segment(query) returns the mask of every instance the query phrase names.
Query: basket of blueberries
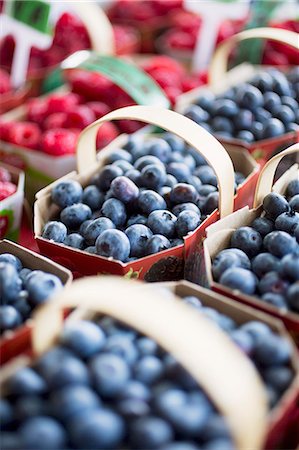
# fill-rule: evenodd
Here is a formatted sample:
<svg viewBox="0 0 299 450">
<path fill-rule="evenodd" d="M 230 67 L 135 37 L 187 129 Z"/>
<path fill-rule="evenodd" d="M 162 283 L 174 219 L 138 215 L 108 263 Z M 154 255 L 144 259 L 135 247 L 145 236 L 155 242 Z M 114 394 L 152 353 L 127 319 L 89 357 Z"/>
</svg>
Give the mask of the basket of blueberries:
<svg viewBox="0 0 299 450">
<path fill-rule="evenodd" d="M 221 141 L 226 144 L 239 145 L 244 147 L 254 154 L 255 158 L 264 162 L 269 159 L 274 152 L 297 141 L 299 134 L 299 71 L 298 67 L 286 71 L 276 68 L 258 69 L 248 65 L 239 65 L 226 74 L 228 56 L 236 43 L 248 38 L 266 37 L 282 41 L 298 49 L 298 35 L 294 32 L 283 30 L 276 30 L 273 36 L 273 29 L 256 29 L 239 33 L 218 46 L 211 64 L 209 78 L 211 89 L 199 88 L 181 96 L 177 104 L 177 110 L 204 127 Z"/>
<path fill-rule="evenodd" d="M 227 337 L 225 332 L 202 314 L 197 314 L 167 290 L 131 283 L 127 279 L 107 277 L 76 280 L 68 290 L 40 308 L 35 317 L 33 332 L 34 358 L 16 362 L 4 370 L 1 389 L 1 411 L 6 411 L 3 415 L 1 440 L 3 450 L 12 448 L 33 449 L 127 449 L 194 450 L 262 448 L 267 428 L 268 412 L 265 389 L 256 369 L 245 354 Z M 63 324 L 62 308 L 79 307 Z M 256 333 L 254 325 L 248 324 L 248 333 Z M 168 318 L 167 331 L 164 317 Z M 182 332 L 178 334 L 177 322 Z"/>
<path fill-rule="evenodd" d="M 218 219 L 218 201 L 220 217 L 233 212 L 234 191 L 247 180 L 239 171 L 234 174 L 232 162 L 227 152 L 215 138 L 188 119 L 175 112 L 152 107 L 136 106 L 121 109 L 109 114 L 82 132 L 77 151 L 78 173 L 72 173 L 54 183 L 38 193 L 35 205 L 35 235 L 41 252 L 68 267 L 79 275 L 90 275 L 100 273 L 110 273 L 145 279 L 149 281 L 163 281 L 182 279 L 184 271 L 184 252 L 195 234 L 203 234 L 207 225 Z M 119 140 L 113 143 L 96 155 L 93 138 L 101 123 L 108 120 L 116 120 L 123 117 L 142 120 L 149 123 L 161 126 L 178 134 L 164 133 L 160 137 L 136 135 L 128 139 L 123 148 L 119 149 Z"/>
<path fill-rule="evenodd" d="M 297 164 L 293 166 L 278 179 L 271 190 L 276 168 L 281 159 L 285 156 L 298 152 L 299 146 L 295 144 L 274 157 L 264 166 L 259 178 L 255 195 L 254 209 L 243 208 L 212 227 L 207 232 L 208 237 L 204 245 L 207 262 L 206 266 L 207 276 L 212 288 L 239 301 L 249 304 L 281 318 L 298 340 L 299 334 L 299 173 Z"/>
<path fill-rule="evenodd" d="M 49 260 L 37 254 L 9 241 L 4 240 L 0 242 L 0 330 L 1 336 L 0 341 L 1 361 L 4 362 L 22 351 L 27 350 L 29 345 L 31 320 L 34 310 L 40 305 L 49 300 L 63 290 L 63 288 L 71 282 L 72 278 L 71 272 Z"/>
</svg>

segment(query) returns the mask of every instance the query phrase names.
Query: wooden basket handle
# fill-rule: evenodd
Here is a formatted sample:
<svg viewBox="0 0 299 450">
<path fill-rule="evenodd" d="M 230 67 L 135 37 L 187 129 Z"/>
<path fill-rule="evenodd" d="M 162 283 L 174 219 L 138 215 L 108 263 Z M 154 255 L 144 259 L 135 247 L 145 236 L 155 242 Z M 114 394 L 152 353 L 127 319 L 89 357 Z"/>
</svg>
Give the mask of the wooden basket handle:
<svg viewBox="0 0 299 450">
<path fill-rule="evenodd" d="M 282 151 L 276 155 L 271 158 L 262 169 L 258 179 L 254 198 L 253 207 L 256 208 L 262 204 L 264 197 L 270 193 L 273 185 L 275 173 L 278 165 L 283 158 L 288 155 L 295 153 L 299 151 L 299 142 Z"/>
<path fill-rule="evenodd" d="M 37 310 L 34 319 L 34 325 L 32 333 L 34 350 L 38 355 L 51 347 L 59 335 L 63 326 L 63 307 L 78 307 L 108 315 L 129 325 L 153 339 L 176 358 L 196 380 L 226 419 L 238 449 L 247 450 L 251 448 L 257 450 L 261 448 L 265 432 L 267 412 L 265 392 L 258 373 L 248 358 L 237 348 L 223 331 L 201 314 L 194 314 L 193 310 L 180 301 L 166 299 L 160 291 L 119 277 L 89 277 L 75 281 L 71 287 L 57 296 L 53 301 L 47 303 Z"/>
<path fill-rule="evenodd" d="M 238 43 L 245 40 L 258 38 L 269 39 L 280 42 L 295 48 L 299 51 L 299 35 L 295 32 L 283 29 L 278 29 L 263 27 L 243 31 L 232 36 L 219 45 L 215 52 L 210 64 L 209 75 L 209 85 L 214 86 L 223 81 L 223 79 L 226 75 L 228 67 L 228 60 L 230 53 Z"/>
<path fill-rule="evenodd" d="M 115 41 L 113 27 L 105 13 L 99 5 L 95 2 L 85 2 L 75 1 L 77 2 L 72 2 L 71 7 L 79 16 L 81 20 L 82 20 L 90 38 L 92 49 L 102 55 L 111 55 L 115 54 Z"/>
<path fill-rule="evenodd" d="M 83 173 L 88 170 L 96 163 L 96 139 L 97 133 L 103 123 L 107 121 L 125 119 L 136 120 L 157 126 L 173 133 L 180 137 L 204 157 L 214 170 L 217 177 L 219 189 L 219 205 L 220 217 L 224 217 L 233 211 L 234 191 L 234 170 L 232 162 L 228 154 L 222 144 L 208 132 L 203 128 L 191 120 L 176 112 L 157 107 L 142 106 L 140 105 L 121 108 L 111 112 L 96 121 L 83 130 L 80 135 L 77 146 L 77 168 L 79 173 Z"/>
</svg>

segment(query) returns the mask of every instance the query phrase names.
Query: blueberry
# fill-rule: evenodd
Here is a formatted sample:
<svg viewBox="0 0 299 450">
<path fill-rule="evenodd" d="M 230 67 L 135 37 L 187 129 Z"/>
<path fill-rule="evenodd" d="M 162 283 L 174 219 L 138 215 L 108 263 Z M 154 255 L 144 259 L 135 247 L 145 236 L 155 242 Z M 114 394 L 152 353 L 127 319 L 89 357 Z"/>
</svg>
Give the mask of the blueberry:
<svg viewBox="0 0 299 450">
<path fill-rule="evenodd" d="M 94 185 L 89 185 L 84 189 L 82 198 L 82 202 L 88 205 L 93 211 L 101 208 L 102 205 L 104 201 L 104 194 Z"/>
<path fill-rule="evenodd" d="M 101 168 L 98 174 L 96 174 L 92 180 L 92 184 L 94 184 L 101 190 L 106 191 L 108 190 L 113 179 L 123 174 L 123 171 L 119 167 L 112 165 L 106 165 L 105 167 Z"/>
<path fill-rule="evenodd" d="M 199 208 L 193 203 L 183 203 L 175 206 L 172 211 L 177 217 L 181 212 L 186 211 L 190 211 L 194 212 L 200 217 L 201 214 Z"/>
<path fill-rule="evenodd" d="M 295 112 L 298 110 L 299 106 L 297 102 L 293 97 L 287 96 L 282 96 L 281 99 L 282 104 L 289 107 L 290 108 Z"/>
<path fill-rule="evenodd" d="M 168 159 L 168 164 L 173 163 L 183 163 L 184 161 L 184 157 L 182 153 L 178 152 L 172 152 L 169 158 Z"/>
<path fill-rule="evenodd" d="M 134 378 L 135 378 L 143 383 L 150 385 L 157 382 L 161 378 L 163 374 L 163 365 L 160 359 L 153 355 L 147 355 L 142 357 L 141 357 L 134 367 Z"/>
<path fill-rule="evenodd" d="M 122 171 L 124 173 L 128 172 L 130 170 L 134 170 L 133 165 L 127 161 L 125 160 L 118 160 L 114 162 L 113 161 L 112 166 L 114 166 L 119 167 Z"/>
<path fill-rule="evenodd" d="M 260 234 L 256 230 L 251 227 L 245 226 L 247 227 L 241 227 L 233 232 L 231 239 L 231 246 L 243 250 L 250 258 L 258 254 L 262 246 L 262 238 Z"/>
<path fill-rule="evenodd" d="M 251 130 L 253 121 L 253 113 L 249 110 L 245 109 L 241 109 L 238 113 L 238 115 L 234 118 L 233 122 L 236 129 L 237 130 Z"/>
<path fill-rule="evenodd" d="M 299 194 L 294 195 L 289 201 L 289 204 L 291 208 L 292 211 L 299 213 Z"/>
<path fill-rule="evenodd" d="M 192 186 L 188 184 L 182 183 L 178 183 L 177 185 L 172 188 L 170 195 L 170 199 L 173 204 L 178 204 L 191 202 L 194 203 L 196 202 L 198 195 L 196 189 Z"/>
<path fill-rule="evenodd" d="M 13 408 L 11 404 L 8 400 L 2 398 L 1 400 L 0 398 L 0 424 L 1 430 L 5 429 L 6 427 L 14 421 L 14 413 Z"/>
<path fill-rule="evenodd" d="M 262 237 L 263 237 L 268 234 L 274 230 L 274 226 L 273 221 L 265 217 L 257 217 L 253 222 L 251 226 L 257 231 L 259 232 Z"/>
<path fill-rule="evenodd" d="M 240 107 L 254 111 L 257 107 L 262 107 L 264 102 L 263 96 L 260 90 L 256 87 L 249 84 L 246 84 L 243 89 L 238 89 L 237 92 L 236 97 L 236 101 Z"/>
<path fill-rule="evenodd" d="M 53 392 L 50 398 L 51 409 L 56 417 L 63 421 L 68 421 L 72 419 L 77 415 L 83 416 L 100 406 L 100 399 L 93 390 L 86 386 L 75 385 L 73 386 L 67 386 L 63 388 Z"/>
<path fill-rule="evenodd" d="M 89 385 L 89 374 L 86 366 L 79 358 L 72 356 L 68 356 L 63 359 L 58 359 L 54 365 L 47 367 L 47 371 L 43 371 L 43 375 L 47 383 L 51 389 L 56 389 L 61 388 L 65 386 L 76 385 Z"/>
<path fill-rule="evenodd" d="M 74 355 L 72 352 L 65 348 L 58 345 L 55 346 L 55 347 L 45 353 L 41 356 L 39 358 L 36 362 L 35 365 L 36 370 L 43 376 L 49 371 L 51 370 L 52 366 L 54 366 L 60 364 L 60 361 L 64 359 L 64 360 L 70 357 L 73 357 Z"/>
<path fill-rule="evenodd" d="M 183 302 L 191 306 L 196 309 L 201 310 L 202 306 L 202 304 L 200 300 L 197 297 L 193 296 L 188 296 L 183 298 Z"/>
<path fill-rule="evenodd" d="M 140 173 L 138 170 L 134 169 L 131 169 L 126 172 L 125 171 L 125 176 L 131 180 L 136 186 L 140 186 Z"/>
<path fill-rule="evenodd" d="M 291 352 L 291 348 L 290 344 L 288 340 L 278 335 L 273 333 L 264 335 L 262 339 L 258 339 L 255 345 L 254 352 L 254 358 L 257 363 L 262 366 L 267 367 L 275 366 L 279 365 L 286 364 L 290 361 Z"/>
<path fill-rule="evenodd" d="M 282 393 L 287 389 L 290 384 L 292 380 L 294 375 L 291 369 L 287 367 L 271 367 L 264 371 L 263 376 L 264 379 L 266 383 L 270 385 L 277 391 L 281 393 Z"/>
<path fill-rule="evenodd" d="M 218 208 L 219 198 L 219 192 L 211 192 L 207 197 L 202 207 L 203 211 L 206 215 L 210 215 L 214 210 Z"/>
<path fill-rule="evenodd" d="M 132 399 L 142 400 L 147 402 L 150 398 L 151 396 L 151 392 L 149 388 L 145 384 L 135 380 L 129 380 L 127 384 L 120 394 L 119 398 L 123 400 Z"/>
<path fill-rule="evenodd" d="M 151 230 L 147 226 L 140 224 L 135 224 L 128 227 L 125 232 L 130 242 L 130 256 L 135 257 L 141 257 L 145 255 L 146 247 L 148 241 L 152 235 Z"/>
<path fill-rule="evenodd" d="M 210 193 L 216 192 L 217 188 L 214 186 L 207 184 L 203 184 L 198 190 L 198 194 L 203 197 L 207 197 Z"/>
<path fill-rule="evenodd" d="M 157 253 L 165 250 L 171 247 L 170 242 L 165 236 L 160 234 L 156 234 L 151 237 L 148 241 L 146 247 L 146 254 L 148 255 Z"/>
<path fill-rule="evenodd" d="M 49 408 L 47 402 L 41 396 L 37 395 L 25 395 L 20 397 L 19 397 L 15 404 L 15 416 L 18 421 L 23 421 L 30 417 L 40 416 L 48 413 Z"/>
<path fill-rule="evenodd" d="M 245 263 L 242 260 L 238 255 L 238 254 L 233 252 L 227 253 L 220 252 L 214 259 L 213 262 L 212 267 L 212 271 L 214 279 L 217 281 L 224 272 L 228 269 L 234 267 L 240 267 L 246 269 L 250 269 L 250 262 L 248 258 Z M 247 256 L 246 254 L 243 255 Z"/>
<path fill-rule="evenodd" d="M 146 153 L 146 149 L 144 145 L 144 141 L 143 136 L 141 136 L 137 134 L 132 134 L 134 135 L 129 135 L 127 139 L 128 139 L 127 142 L 124 147 L 127 151 L 131 154 L 134 161 L 140 157 L 145 155 Z"/>
<path fill-rule="evenodd" d="M 214 171 L 210 166 L 206 165 L 201 165 L 203 166 L 199 166 L 195 171 L 194 174 L 199 178 L 203 185 L 212 185 L 216 187 L 217 187 L 217 178 Z"/>
<path fill-rule="evenodd" d="M 281 214 L 285 212 L 289 212 L 290 208 L 290 207 L 286 199 L 281 195 L 277 193 L 272 192 L 270 193 L 264 197 L 263 204 L 263 208 L 266 213 L 268 217 L 274 220 Z"/>
<path fill-rule="evenodd" d="M 225 249 L 218 253 L 218 254 L 214 260 L 215 262 L 217 258 L 218 259 L 226 258 L 226 256 L 228 256 L 232 254 L 236 255 L 239 259 L 241 264 L 240 267 L 250 270 L 251 266 L 250 260 L 249 259 L 245 252 L 237 248 L 227 248 L 229 249 Z"/>
<path fill-rule="evenodd" d="M 185 210 L 187 211 L 182 211 L 178 216 L 177 221 L 175 225 L 178 236 L 182 237 L 186 236 L 189 232 L 193 231 L 199 226 L 200 222 L 200 217 L 196 212 L 189 210 Z"/>
<path fill-rule="evenodd" d="M 141 172 L 140 179 L 140 184 L 145 187 L 152 189 L 157 189 L 162 186 L 163 186 L 166 181 L 166 173 L 165 169 L 162 165 L 158 165 L 154 164 L 152 165 L 148 165 L 143 168 Z"/>
<path fill-rule="evenodd" d="M 254 113 L 255 120 L 262 123 L 263 124 L 269 119 L 272 117 L 271 113 L 267 110 L 263 108 L 257 108 Z"/>
<path fill-rule="evenodd" d="M 211 440 L 203 446 L 203 450 L 234 450 L 235 447 L 230 439 L 218 438 L 220 439 L 215 439 Z"/>
<path fill-rule="evenodd" d="M 284 231 L 290 234 L 294 234 L 295 230 L 299 224 L 299 213 L 298 213 L 294 211 L 290 211 L 290 212 L 283 213 L 278 216 L 275 221 L 275 228 L 278 230 Z"/>
<path fill-rule="evenodd" d="M 268 73 L 267 72 L 263 72 L 260 74 L 256 75 L 251 84 L 257 87 L 260 91 L 264 93 L 264 92 L 271 91 L 273 86 L 273 80 L 272 76 Z"/>
<path fill-rule="evenodd" d="M 2 253 L 4 254 L 0 254 L 0 263 L 8 263 L 14 266 L 17 271 L 19 272 L 22 270 L 23 266 L 21 260 L 17 257 L 11 254 L 7 253 Z"/>
<path fill-rule="evenodd" d="M 124 359 L 130 366 L 135 363 L 138 357 L 138 352 L 134 344 L 130 338 L 119 334 L 115 335 L 109 336 L 107 340 L 105 345 L 104 352 L 110 353 L 118 355 Z"/>
<path fill-rule="evenodd" d="M 286 254 L 288 255 L 284 256 L 281 262 L 280 272 L 282 276 L 294 282 L 299 280 L 299 254 Z"/>
<path fill-rule="evenodd" d="M 175 229 L 177 220 L 176 216 L 167 210 L 158 210 L 150 213 L 147 223 L 148 227 L 152 230 L 152 232 L 157 234 L 159 233 L 169 238 L 174 237 L 175 233 Z"/>
<path fill-rule="evenodd" d="M 274 109 L 281 106 L 281 99 L 279 95 L 277 93 L 273 92 L 266 92 L 264 95 L 264 108 L 270 112 L 272 113 L 273 109 Z"/>
<path fill-rule="evenodd" d="M 299 242 L 299 226 L 297 226 L 294 233 L 294 236 L 297 241 L 298 244 Z"/>
<path fill-rule="evenodd" d="M 158 349 L 157 343 L 153 340 L 147 337 L 142 337 L 137 340 L 136 345 L 138 350 L 142 356 L 151 355 L 157 354 L 156 353 Z"/>
<path fill-rule="evenodd" d="M 80 225 L 79 232 L 83 237 L 85 237 L 85 233 L 87 228 L 89 224 L 93 222 L 93 219 L 89 219 L 85 221 Z"/>
<path fill-rule="evenodd" d="M 107 164 L 111 164 L 116 161 L 121 160 L 132 162 L 132 156 L 129 151 L 119 148 L 119 149 L 114 150 L 107 156 L 106 161 Z"/>
<path fill-rule="evenodd" d="M 156 164 L 157 165 L 161 165 L 164 167 L 163 163 L 160 160 L 160 159 L 152 155 L 146 155 L 136 160 L 136 161 L 134 164 L 135 169 L 139 170 L 140 171 L 145 167 L 148 165 Z"/>
<path fill-rule="evenodd" d="M 287 305 L 283 295 L 275 293 L 270 292 L 266 292 L 268 293 L 263 294 L 261 298 L 265 302 L 281 309 L 287 309 Z"/>
<path fill-rule="evenodd" d="M 230 135 L 231 135 L 233 131 L 233 126 L 231 120 L 225 117 L 219 116 L 215 116 L 211 121 L 210 125 L 211 125 L 213 132 L 221 134 L 226 132 Z"/>
<path fill-rule="evenodd" d="M 283 231 L 273 231 L 264 238 L 264 245 L 269 252 L 278 257 L 282 257 L 287 254 L 295 252 L 298 248 L 298 245 L 295 239 L 287 233 Z"/>
<path fill-rule="evenodd" d="M 295 122 L 295 114 L 289 106 L 281 105 L 280 105 L 273 108 L 272 113 L 275 118 L 279 119 L 282 123 L 286 125 L 291 122 Z"/>
<path fill-rule="evenodd" d="M 199 98 L 196 102 L 196 104 L 205 110 L 210 111 L 214 104 L 215 99 L 215 95 L 211 92 L 210 91 L 206 91 L 203 96 Z"/>
<path fill-rule="evenodd" d="M 241 130 L 235 135 L 236 139 L 241 139 L 239 140 L 245 141 L 249 143 L 253 142 L 255 139 L 254 135 L 251 131 L 247 130 Z"/>
<path fill-rule="evenodd" d="M 251 133 L 254 137 L 253 141 L 258 141 L 262 139 L 263 133 L 263 124 L 259 121 L 254 121 L 252 124 Z"/>
<path fill-rule="evenodd" d="M 152 138 L 154 139 L 150 139 L 146 146 L 148 154 L 157 157 L 161 162 L 166 163 L 172 151 L 170 144 L 165 140 L 160 138 Z"/>
<path fill-rule="evenodd" d="M 286 190 L 286 194 L 288 198 L 299 194 L 299 179 L 293 179 L 288 185 Z"/>
<path fill-rule="evenodd" d="M 166 203 L 164 199 L 164 198 L 154 191 L 150 190 L 145 190 L 141 192 L 140 193 L 138 200 L 138 205 L 142 213 L 149 215 L 152 211 L 164 209 L 166 208 Z"/>
<path fill-rule="evenodd" d="M 133 201 L 138 197 L 139 191 L 138 187 L 128 178 L 124 176 L 119 176 L 114 179 L 111 183 L 111 188 L 110 186 L 112 196 L 117 199 L 124 203 L 128 203 Z"/>
<path fill-rule="evenodd" d="M 87 247 L 83 250 L 86 252 L 92 254 L 96 254 L 96 247 L 94 246 L 91 246 Z"/>
<path fill-rule="evenodd" d="M 285 294 L 288 288 L 288 284 L 285 280 L 281 279 L 279 274 L 276 272 L 267 272 L 261 279 L 258 285 L 258 289 L 261 294 L 264 294 L 270 292 L 270 293 Z"/>
<path fill-rule="evenodd" d="M 253 347 L 253 340 L 249 333 L 241 329 L 238 329 L 233 331 L 230 335 L 230 336 L 233 341 L 245 354 L 250 355 L 252 351 Z"/>
<path fill-rule="evenodd" d="M 43 416 L 28 418 L 20 427 L 18 431 L 19 432 L 23 448 L 29 449 L 44 450 L 56 449 L 58 450 L 65 447 L 67 441 L 66 432 L 60 423 L 51 417 Z"/>
<path fill-rule="evenodd" d="M 85 242 L 83 237 L 78 233 L 70 233 L 66 238 L 64 242 L 64 245 L 74 248 L 83 250 L 85 246 Z"/>
<path fill-rule="evenodd" d="M 252 261 L 252 269 L 255 274 L 260 278 L 264 276 L 266 273 L 274 271 L 276 272 L 279 270 L 280 262 L 278 258 L 269 253 L 259 253 Z"/>
<path fill-rule="evenodd" d="M 294 123 L 288 123 L 285 125 L 286 131 L 287 133 L 291 132 L 293 133 L 297 133 L 299 130 L 299 125 L 293 122 Z"/>
<path fill-rule="evenodd" d="M 171 188 L 175 186 L 178 182 L 176 178 L 172 175 L 171 174 L 167 174 L 166 179 L 164 185 L 167 186 L 171 187 Z"/>
<path fill-rule="evenodd" d="M 101 211 L 102 215 L 110 219 L 117 227 L 122 226 L 124 225 L 127 219 L 126 209 L 124 204 L 119 200 L 114 198 L 109 198 L 111 199 L 106 200 L 103 205 L 101 209 Z"/>
<path fill-rule="evenodd" d="M 20 438 L 20 437 L 17 433 L 13 432 L 1 432 L 1 447 L 5 450 L 22 450 L 22 444 Z"/>
<path fill-rule="evenodd" d="M 190 169 L 185 163 L 181 162 L 171 162 L 171 163 L 167 165 L 167 173 L 175 177 L 178 182 L 186 182 L 190 179 L 191 173 Z"/>
<path fill-rule="evenodd" d="M 26 288 L 28 293 L 30 304 L 35 306 L 43 303 L 48 300 L 62 290 L 63 285 L 60 279 L 55 275 L 48 273 L 38 273 L 31 276 L 26 284 Z"/>
<path fill-rule="evenodd" d="M 31 273 L 31 269 L 27 268 L 23 268 L 19 273 L 19 277 L 20 277 L 23 283 L 24 284 L 27 278 L 30 274 Z"/>
<path fill-rule="evenodd" d="M 54 186 L 52 190 L 51 195 L 52 202 L 56 204 L 62 208 L 73 205 L 73 204 L 81 202 L 82 198 L 83 190 L 81 185 L 78 181 L 72 180 L 66 180 L 59 183 Z"/>
<path fill-rule="evenodd" d="M 170 146 L 172 150 L 172 152 L 177 152 L 181 153 L 184 152 L 185 148 L 185 143 L 183 139 L 179 137 L 172 133 L 171 133 L 168 132 L 163 134 L 163 138 Z"/>
<path fill-rule="evenodd" d="M 251 337 L 253 338 L 254 344 L 260 339 L 262 339 L 267 335 L 271 334 L 272 332 L 269 326 L 266 324 L 262 322 L 256 320 L 247 322 L 240 327 L 240 329 L 250 334 Z"/>
<path fill-rule="evenodd" d="M 290 308 L 296 312 L 299 312 L 299 282 L 297 282 L 292 285 L 289 288 L 287 292 L 287 301 Z"/>
<path fill-rule="evenodd" d="M 90 207 L 82 203 L 79 203 L 68 206 L 61 211 L 60 218 L 61 222 L 68 228 L 72 230 L 76 230 L 84 221 L 90 219 L 92 213 Z"/>
<path fill-rule="evenodd" d="M 14 265 L 4 262 L 0 262 L 0 303 L 8 303 L 14 300 L 18 295 L 22 288 L 22 282 L 16 269 Z"/>
<path fill-rule="evenodd" d="M 47 386 L 43 378 L 36 372 L 30 367 L 23 367 L 16 372 L 6 381 L 5 386 L 7 390 L 8 394 L 15 396 L 16 395 L 20 395 L 43 394 L 46 390 Z"/>
<path fill-rule="evenodd" d="M 133 215 L 128 219 L 127 223 L 127 227 L 130 227 L 132 225 L 139 224 L 146 225 L 147 221 L 147 217 L 143 215 L 139 214 L 135 214 L 137 215 Z"/>
<path fill-rule="evenodd" d="M 285 129 L 284 125 L 280 120 L 275 118 L 271 118 L 266 122 L 263 130 L 263 134 L 262 138 L 265 139 L 271 138 L 283 135 L 285 133 Z"/>
<path fill-rule="evenodd" d="M 76 353 L 79 357 L 87 358 L 93 355 L 99 351 L 104 347 L 105 343 L 105 337 L 104 333 L 99 326 L 91 322 L 82 320 L 77 322 L 69 323 L 65 326 L 61 335 L 60 340 L 61 343 Z"/>
<path fill-rule="evenodd" d="M 191 105 L 185 110 L 184 115 L 187 117 L 197 123 L 200 124 L 203 122 L 207 122 L 209 119 L 209 113 L 199 105 Z"/>
<path fill-rule="evenodd" d="M 173 438 L 173 431 L 169 423 L 162 419 L 158 417 L 152 416 L 147 416 L 149 417 L 140 418 L 133 422 L 130 428 L 130 440 L 135 449 L 136 448 L 157 449 L 171 441 Z"/>
<path fill-rule="evenodd" d="M 239 109 L 235 102 L 229 99 L 216 99 L 214 103 L 213 104 L 213 115 L 218 116 L 223 116 L 229 118 L 236 116 L 239 110 Z"/>
<path fill-rule="evenodd" d="M 96 243 L 95 242 L 97 254 L 108 258 L 112 257 L 113 259 L 121 261 L 126 261 L 129 256 L 130 252 L 130 242 L 126 234 L 119 230 L 111 229 L 102 232 L 102 234 L 97 238 Z"/>
<path fill-rule="evenodd" d="M 251 295 L 255 293 L 256 286 L 257 282 L 256 278 L 252 272 L 248 270 L 242 268 L 236 267 L 228 269 L 221 275 L 219 283 L 233 290 L 238 290 L 246 294 Z"/>
<path fill-rule="evenodd" d="M 97 219 L 96 219 L 90 223 L 88 225 L 83 235 L 88 245 L 94 245 L 99 235 L 100 236 L 103 232 L 104 231 L 110 229 L 114 229 L 115 227 L 114 223 L 109 219 L 105 217 L 101 217 Z"/>
<path fill-rule="evenodd" d="M 108 353 L 104 353 L 95 356 L 90 362 L 89 366 L 93 381 L 97 391 L 102 396 L 110 398 L 120 394 L 125 387 L 130 377 L 130 370 L 128 364 L 123 358 L 116 354 Z"/>
<path fill-rule="evenodd" d="M 203 440 L 205 441 L 209 441 L 213 439 L 224 438 L 229 438 L 230 436 L 230 432 L 227 424 L 224 418 L 220 416 L 217 414 L 213 414 L 209 419 L 203 431 L 202 436 Z"/>
<path fill-rule="evenodd" d="M 44 239 L 51 240 L 58 243 L 63 243 L 67 235 L 67 230 L 66 226 L 62 223 L 57 221 L 51 221 L 47 223 L 46 224 L 43 230 L 42 236 Z"/>
<path fill-rule="evenodd" d="M 273 85 L 273 91 L 277 93 L 280 96 L 292 96 L 291 91 L 289 83 L 286 78 L 281 72 L 279 75 L 280 76 L 275 77 Z"/>
</svg>

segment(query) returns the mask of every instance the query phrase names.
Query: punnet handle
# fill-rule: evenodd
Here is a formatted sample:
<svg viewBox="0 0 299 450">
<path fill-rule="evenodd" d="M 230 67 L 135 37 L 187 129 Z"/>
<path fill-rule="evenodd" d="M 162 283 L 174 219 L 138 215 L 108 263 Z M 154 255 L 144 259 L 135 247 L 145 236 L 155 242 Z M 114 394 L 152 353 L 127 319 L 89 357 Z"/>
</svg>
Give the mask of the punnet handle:
<svg viewBox="0 0 299 450">
<path fill-rule="evenodd" d="M 63 307 L 78 307 L 108 315 L 129 325 L 153 339 L 176 358 L 195 379 L 208 395 L 227 421 L 237 448 L 241 450 L 261 449 L 265 433 L 267 416 L 266 395 L 258 373 L 250 361 L 232 342 L 226 334 L 211 321 L 200 314 L 194 312 L 191 308 L 179 301 L 165 298 L 161 292 L 147 286 L 117 277 L 90 277 L 75 281 L 71 287 L 38 309 L 35 315 L 32 335 L 34 351 L 39 354 L 50 348 L 55 342 L 63 326 Z"/>
<path fill-rule="evenodd" d="M 219 190 L 219 205 L 220 217 L 224 217 L 233 211 L 234 191 L 234 170 L 232 162 L 228 154 L 222 144 L 207 131 L 195 122 L 176 112 L 158 107 L 137 105 L 121 108 L 111 112 L 96 121 L 83 130 L 80 135 L 77 146 L 77 169 L 79 173 L 83 173 L 90 169 L 96 162 L 96 139 L 97 133 L 104 122 L 115 120 L 125 119 L 136 120 L 157 126 L 175 134 L 180 137 L 206 159 L 215 171 L 217 177 Z"/>
<path fill-rule="evenodd" d="M 250 39 L 262 38 L 263 39 L 269 39 L 280 42 L 295 48 L 299 51 L 299 35 L 295 32 L 287 30 L 262 27 L 243 31 L 232 36 L 219 45 L 216 50 L 210 64 L 209 75 L 209 83 L 212 87 L 223 81 L 228 69 L 228 59 L 231 52 L 236 45 L 241 42 Z"/>
<path fill-rule="evenodd" d="M 295 153 L 299 151 L 299 143 L 296 143 L 283 151 L 272 157 L 265 165 L 261 171 L 257 183 L 253 205 L 254 209 L 255 208 L 262 204 L 264 197 L 270 193 L 274 182 L 274 178 L 277 167 L 281 160 L 286 156 Z"/>
</svg>

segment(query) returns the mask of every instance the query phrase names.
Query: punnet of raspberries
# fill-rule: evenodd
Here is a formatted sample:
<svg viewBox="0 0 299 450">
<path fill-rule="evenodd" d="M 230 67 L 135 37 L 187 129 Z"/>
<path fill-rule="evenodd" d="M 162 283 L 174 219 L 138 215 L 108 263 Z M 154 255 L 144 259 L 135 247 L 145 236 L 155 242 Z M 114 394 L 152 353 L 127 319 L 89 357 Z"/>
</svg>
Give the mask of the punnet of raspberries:
<svg viewBox="0 0 299 450">
<path fill-rule="evenodd" d="M 8 170 L 3 167 L 0 166 L 0 201 L 3 200 L 12 195 L 16 192 L 17 188 L 17 187 L 11 180 L 11 176 Z"/>
</svg>

